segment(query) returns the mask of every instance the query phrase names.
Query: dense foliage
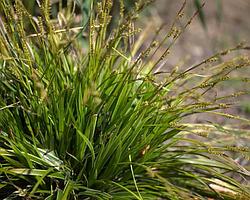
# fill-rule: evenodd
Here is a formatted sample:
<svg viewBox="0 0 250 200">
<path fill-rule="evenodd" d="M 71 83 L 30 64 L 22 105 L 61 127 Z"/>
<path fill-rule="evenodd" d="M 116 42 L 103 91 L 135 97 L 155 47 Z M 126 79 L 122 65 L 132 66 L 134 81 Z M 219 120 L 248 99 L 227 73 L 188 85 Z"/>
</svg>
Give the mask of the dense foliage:
<svg viewBox="0 0 250 200">
<path fill-rule="evenodd" d="M 249 186 L 244 186 L 244 181 L 239 181 L 230 175 L 235 174 L 244 180 L 250 175 L 248 171 L 227 155 L 228 151 L 237 151 L 244 155 L 249 153 L 247 148 L 231 148 L 214 144 L 209 140 L 205 142 L 184 135 L 192 133 L 209 137 L 206 133 L 237 134 L 237 130 L 211 125 L 182 124 L 182 119 L 195 113 L 208 113 L 231 106 L 224 100 L 228 98 L 220 96 L 207 99 L 206 94 L 219 83 L 228 79 L 232 71 L 249 66 L 250 62 L 247 57 L 240 56 L 221 63 L 219 59 L 233 51 L 248 48 L 243 45 L 218 53 L 182 71 L 176 68 L 168 72 L 155 71 L 165 60 L 175 42 L 197 14 L 186 21 L 182 18 L 185 4 L 182 5 L 170 30 L 162 40 L 158 41 L 159 29 L 147 48 L 139 48 L 142 44 L 140 39 L 133 43 L 133 39 L 139 31 L 132 26 L 138 15 L 151 1 L 137 0 L 134 7 L 125 15 L 121 0 L 117 26 L 110 28 L 112 1 L 106 0 L 96 3 L 90 3 L 91 12 L 87 26 L 74 28 L 74 14 L 71 7 L 58 13 L 58 20 L 51 20 L 49 0 L 45 0 L 40 6 L 41 16 L 33 17 L 18 0 L 13 5 L 7 0 L 1 0 L 0 5 L 1 10 L 0 31 L 0 79 L 0 196 L 4 199 L 56 199 L 60 200 L 75 199 L 204 199 L 208 197 L 219 199 L 250 199 Z M 165 42 L 169 45 L 157 60 L 151 59 Z M 208 68 L 206 76 L 194 71 L 205 65 Z M 249 124 L 248 120 L 218 112 L 218 114 L 244 121 Z M 176 26 L 176 20 L 183 20 L 184 26 Z M 228 97 L 243 95 L 246 91 Z"/>
</svg>

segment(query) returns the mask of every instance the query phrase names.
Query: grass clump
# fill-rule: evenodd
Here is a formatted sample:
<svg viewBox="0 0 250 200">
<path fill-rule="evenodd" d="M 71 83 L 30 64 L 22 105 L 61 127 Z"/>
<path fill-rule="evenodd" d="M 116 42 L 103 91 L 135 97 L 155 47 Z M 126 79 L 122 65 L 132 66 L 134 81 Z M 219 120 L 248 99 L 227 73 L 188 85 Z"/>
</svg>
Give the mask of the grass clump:
<svg viewBox="0 0 250 200">
<path fill-rule="evenodd" d="M 226 108 L 229 104 L 220 102 L 221 97 L 210 100 L 206 99 L 206 93 L 220 82 L 225 80 L 233 70 L 248 66 L 250 62 L 247 57 L 238 57 L 223 63 L 215 61 L 232 51 L 247 48 L 241 45 L 227 51 L 223 51 L 206 59 L 200 63 L 182 71 L 175 69 L 168 73 L 155 70 L 165 59 L 174 43 L 192 20 L 193 16 L 182 29 L 175 25 L 184 9 L 185 2 L 180 10 L 170 31 L 162 41 L 157 42 L 155 37 L 148 48 L 139 52 L 135 51 L 139 44 L 130 42 L 137 31 L 130 28 L 139 13 L 150 1 L 137 1 L 132 9 L 125 15 L 121 12 L 115 28 L 110 31 L 109 24 L 111 19 L 112 1 L 109 0 L 91 4 L 91 14 L 88 27 L 62 27 L 50 20 L 49 0 L 40 5 L 42 15 L 36 19 L 29 14 L 20 1 L 16 0 L 14 6 L 7 0 L 1 1 L 1 24 L 0 107 L 0 194 L 3 199 L 154 199 L 204 199 L 208 197 L 219 199 L 248 199 L 250 194 L 247 186 L 232 178 L 231 173 L 235 173 L 244 180 L 249 176 L 249 172 L 225 154 L 225 148 L 185 137 L 186 132 L 197 133 L 197 128 L 189 124 L 182 124 L 181 120 L 186 116 L 196 113 L 212 112 L 217 109 Z M 148 61 L 166 41 L 169 41 L 169 46 L 159 59 L 153 63 Z M 200 75 L 193 71 L 204 65 L 210 66 L 208 75 Z M 218 131 L 229 134 L 233 131 L 217 127 Z M 216 127 L 212 130 L 202 127 L 198 128 L 210 132 L 215 132 Z M 31 24 L 33 33 L 27 30 L 27 23 Z M 81 48 L 83 42 L 87 43 L 88 49 Z M 74 30 L 82 30 L 75 34 Z M 164 73 L 164 78 L 158 77 Z M 81 39 L 82 32 L 85 38 Z"/>
</svg>

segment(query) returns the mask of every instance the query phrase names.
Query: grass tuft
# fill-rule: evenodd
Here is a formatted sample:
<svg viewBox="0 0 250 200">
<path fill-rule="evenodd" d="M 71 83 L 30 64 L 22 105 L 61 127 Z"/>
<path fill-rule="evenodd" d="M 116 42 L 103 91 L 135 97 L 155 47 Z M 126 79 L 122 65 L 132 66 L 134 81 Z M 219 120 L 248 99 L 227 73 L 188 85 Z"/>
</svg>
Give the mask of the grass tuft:
<svg viewBox="0 0 250 200">
<path fill-rule="evenodd" d="M 122 0 L 120 16 L 114 25 L 110 26 L 111 19 L 119 16 L 112 16 L 112 1 L 108 0 L 90 4 L 91 11 L 87 27 L 72 26 L 73 12 L 60 12 L 57 20 L 52 20 L 50 1 L 45 1 L 40 5 L 41 17 L 32 17 L 19 0 L 12 4 L 6 0 L 1 0 L 0 5 L 1 14 L 0 23 L 0 149 L 0 196 L 4 199 L 106 199 L 203 199 L 207 198 L 224 199 L 250 199 L 249 185 L 245 184 L 250 175 L 249 171 L 234 160 L 228 152 L 242 152 L 242 156 L 249 153 L 249 149 L 222 145 L 210 138 L 210 134 L 225 135 L 231 139 L 236 135 L 250 133 L 214 124 L 197 125 L 184 123 L 185 117 L 198 113 L 211 113 L 239 120 L 249 125 L 249 120 L 227 114 L 218 110 L 230 107 L 232 103 L 225 100 L 249 92 L 245 91 L 228 96 L 209 96 L 209 92 L 220 83 L 229 80 L 231 72 L 250 65 L 249 57 L 241 56 L 222 62 L 223 57 L 234 51 L 249 49 L 242 44 L 228 50 L 220 52 L 184 70 L 176 68 L 168 72 L 158 69 L 166 59 L 172 47 L 198 13 L 198 11 L 179 28 L 177 22 L 185 8 L 185 2 L 181 7 L 169 31 L 162 41 L 157 41 L 160 29 L 147 48 L 140 48 L 144 43 L 133 41 L 138 32 L 132 27 L 140 12 L 152 1 L 136 1 L 134 7 L 124 14 Z M 164 43 L 169 45 L 158 59 L 153 59 Z M 204 142 L 189 134 L 204 136 L 209 140 Z M 199 71 L 203 67 L 208 70 Z M 63 18 L 65 23 L 60 23 Z"/>
</svg>

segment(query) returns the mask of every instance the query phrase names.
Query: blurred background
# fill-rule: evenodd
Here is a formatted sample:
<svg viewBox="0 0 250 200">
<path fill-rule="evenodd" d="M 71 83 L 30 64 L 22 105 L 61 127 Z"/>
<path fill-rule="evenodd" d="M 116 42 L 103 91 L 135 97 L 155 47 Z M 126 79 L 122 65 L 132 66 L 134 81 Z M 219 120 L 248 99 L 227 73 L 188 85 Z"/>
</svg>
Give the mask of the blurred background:
<svg viewBox="0 0 250 200">
<path fill-rule="evenodd" d="M 240 43 L 243 42 L 250 46 L 250 0 L 207 0 L 203 1 L 199 0 L 189 0 L 187 4 L 184 15 L 184 17 L 189 18 L 197 9 L 197 2 L 201 3 L 205 2 L 204 6 L 201 11 L 182 35 L 172 50 L 170 55 L 164 68 L 170 68 L 176 65 L 181 65 L 185 68 L 200 62 L 205 58 L 221 50 L 235 46 Z M 166 23 L 166 32 L 172 22 L 183 2 L 183 0 L 157 0 L 152 9 L 149 9 L 150 16 L 153 20 L 154 25 L 159 26 L 159 24 Z M 249 90 L 250 86 L 250 82 L 243 83 L 231 79 L 220 86 L 215 93 L 219 92 L 222 95 L 232 94 L 234 91 Z M 226 110 L 231 114 L 240 115 L 250 119 L 250 95 L 247 95 L 240 97 L 239 102 L 236 107 Z M 235 77 L 250 77 L 250 72 L 249 68 L 245 68 L 237 71 L 232 75 Z M 191 120 L 197 122 L 202 122 L 217 117 L 203 116 L 196 116 L 194 115 Z M 219 117 L 215 120 L 220 124 L 235 123 L 234 121 Z M 231 56 L 236 56 L 242 54 L 250 56 L 250 51 L 239 51 Z M 152 21 L 148 20 L 146 24 Z"/>
<path fill-rule="evenodd" d="M 193 60 L 194 59 L 201 59 L 208 54 L 213 53 L 221 49 L 230 47 L 244 41 L 249 43 L 250 29 L 250 0 L 204 0 L 205 4 L 202 10 L 204 17 L 204 23 L 199 16 L 195 18 L 185 33 L 178 42 L 175 53 L 176 57 L 186 57 L 189 53 Z M 182 4 L 183 0 L 157 0 L 155 4 L 159 20 L 164 23 L 170 24 L 176 13 Z M 196 6 L 193 0 L 188 1 L 185 14 L 190 16 L 195 12 Z"/>
<path fill-rule="evenodd" d="M 200 4 L 205 1 L 205 4 L 198 16 L 194 19 L 190 25 L 178 40 L 171 51 L 163 70 L 179 65 L 184 69 L 202 61 L 205 58 L 212 55 L 221 50 L 233 47 L 242 42 L 246 43 L 246 45 L 250 47 L 250 0 L 207 0 L 203 1 L 199 0 Z M 166 22 L 166 33 L 182 4 L 183 0 L 157 0 L 152 9 L 148 10 L 150 18 L 154 20 L 148 20 L 143 26 L 151 22 L 155 27 Z M 237 78 L 250 77 L 250 67 L 238 70 L 231 75 L 236 79 L 226 81 L 225 83 L 221 84 L 208 95 L 216 96 L 217 94 L 226 96 L 238 91 L 250 91 L 250 81 L 246 82 L 236 81 Z M 194 115 L 186 119 L 187 122 L 200 123 L 215 122 L 222 125 L 229 126 L 233 126 L 248 130 L 250 129 L 249 125 L 242 125 L 240 121 L 205 113 Z M 241 96 L 236 99 L 230 99 L 237 105 L 225 110 L 228 113 L 238 116 L 242 116 L 250 120 L 250 94 Z M 188 20 L 198 8 L 195 0 L 188 0 L 184 15 Z M 227 57 L 224 59 L 229 59 L 235 56 L 244 55 L 250 56 L 250 51 L 238 51 Z M 239 138 L 236 145 L 244 145 L 250 148 L 249 138 Z M 235 159 L 243 165 L 249 166 L 249 162 L 242 160 L 236 154 Z M 227 137 L 220 138 L 215 139 L 219 142 L 227 142 Z"/>
</svg>

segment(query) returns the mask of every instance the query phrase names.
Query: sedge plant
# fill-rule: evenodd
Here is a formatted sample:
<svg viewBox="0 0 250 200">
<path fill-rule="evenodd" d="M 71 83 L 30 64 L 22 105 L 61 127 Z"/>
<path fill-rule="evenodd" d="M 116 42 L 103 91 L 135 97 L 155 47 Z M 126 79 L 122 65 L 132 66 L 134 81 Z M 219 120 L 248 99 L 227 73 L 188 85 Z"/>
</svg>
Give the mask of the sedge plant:
<svg viewBox="0 0 250 200">
<path fill-rule="evenodd" d="M 249 120 L 232 116 L 216 110 L 226 108 L 231 105 L 225 99 L 244 94 L 248 91 L 237 93 L 227 97 L 219 96 L 207 99 L 206 94 L 221 82 L 227 80 L 232 71 L 249 66 L 250 62 L 244 55 L 220 63 L 222 57 L 234 51 L 248 48 L 243 45 L 218 53 L 182 71 L 176 68 L 168 72 L 156 70 L 167 58 L 170 50 L 181 34 L 188 26 L 197 13 L 186 21 L 182 18 L 185 5 L 185 1 L 176 16 L 170 30 L 162 40 L 157 39 L 162 29 L 158 30 L 147 48 L 139 48 L 141 39 L 133 43 L 132 39 L 139 31 L 131 28 L 140 13 L 151 1 L 137 0 L 134 7 L 124 16 L 123 1 L 120 1 L 120 11 L 116 26 L 110 30 L 109 25 L 111 20 L 112 0 L 105 0 L 98 3 L 92 2 L 88 26 L 81 27 L 69 27 L 50 19 L 50 2 L 46 0 L 40 3 L 41 16 L 35 18 L 26 10 L 21 1 L 15 0 L 13 5 L 9 0 L 1 0 L 0 5 L 1 12 L 0 29 L 0 150 L 0 199 L 44 199 L 48 200 L 99 199 L 139 199 L 244 199 L 250 199 L 249 187 L 245 184 L 250 174 L 248 170 L 234 161 L 226 152 L 237 151 L 246 156 L 249 152 L 247 148 L 228 148 L 184 135 L 193 133 L 201 135 L 205 132 L 219 132 L 225 135 L 237 135 L 236 131 L 213 124 L 201 125 L 183 123 L 183 119 L 195 113 L 214 113 L 237 119 L 249 125 Z M 152 59 L 163 44 L 169 45 L 158 59 Z M 202 66 L 207 66 L 206 74 L 201 75 L 198 71 Z M 177 20 L 183 20 L 184 26 L 176 26 Z M 26 24 L 30 24 L 34 29 L 28 31 Z M 232 174 L 236 174 L 242 179 L 233 178 Z"/>
</svg>

